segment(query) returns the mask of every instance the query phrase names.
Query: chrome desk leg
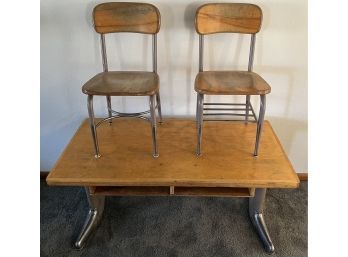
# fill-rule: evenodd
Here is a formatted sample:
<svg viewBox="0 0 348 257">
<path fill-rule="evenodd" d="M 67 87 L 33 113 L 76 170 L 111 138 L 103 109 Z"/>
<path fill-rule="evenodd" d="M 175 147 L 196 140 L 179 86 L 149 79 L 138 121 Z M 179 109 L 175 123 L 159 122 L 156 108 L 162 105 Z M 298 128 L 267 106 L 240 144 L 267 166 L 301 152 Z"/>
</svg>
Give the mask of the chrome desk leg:
<svg viewBox="0 0 348 257">
<path fill-rule="evenodd" d="M 246 98 L 246 107 L 245 120 L 245 124 L 249 123 L 248 122 L 249 111 L 250 101 L 250 95 L 247 95 Z"/>
<path fill-rule="evenodd" d="M 201 155 L 201 150 L 202 132 L 203 118 L 204 94 L 197 93 L 197 102 L 196 117 L 197 135 L 197 144 L 196 155 L 199 156 Z"/>
<path fill-rule="evenodd" d="M 101 219 L 104 210 L 105 200 L 105 196 L 101 196 L 91 195 L 90 189 L 87 186 L 85 189 L 86 192 L 89 205 L 89 211 L 84 225 L 74 245 L 79 250 L 83 248 L 95 229 L 96 229 Z"/>
<path fill-rule="evenodd" d="M 160 96 L 159 91 L 156 95 L 157 108 L 159 117 L 159 122 L 160 124 L 164 121 L 162 120 L 161 105 Z"/>
<path fill-rule="evenodd" d="M 159 157 L 157 146 L 157 137 L 156 139 L 157 131 L 156 117 L 155 102 L 155 95 L 153 95 L 149 97 L 150 99 L 150 104 L 151 122 L 152 133 L 153 151 L 153 157 L 155 157 L 155 158 Z"/>
<path fill-rule="evenodd" d="M 250 198 L 249 199 L 249 215 L 253 225 L 257 232 L 266 252 L 270 254 L 274 252 L 274 246 L 269 235 L 269 233 L 263 217 L 263 205 L 265 200 L 266 190 L 267 189 L 257 188 L 259 189 L 255 189 L 255 196 Z"/>
<path fill-rule="evenodd" d="M 90 126 L 92 134 L 95 151 L 95 158 L 99 158 L 100 156 L 98 143 L 97 134 L 96 128 L 94 120 L 93 100 L 93 95 L 88 95 L 87 105 L 88 109 L 90 124 Z"/>
<path fill-rule="evenodd" d="M 254 152 L 254 156 L 258 156 L 258 153 L 260 138 L 263 126 L 265 112 L 266 106 L 266 95 L 260 95 L 260 108 L 258 120 L 257 125 L 256 139 Z"/>
<path fill-rule="evenodd" d="M 106 96 L 107 101 L 108 117 L 110 118 L 112 115 L 112 111 L 111 100 L 111 96 Z M 110 126 L 112 123 L 112 119 L 110 119 L 109 122 Z"/>
</svg>

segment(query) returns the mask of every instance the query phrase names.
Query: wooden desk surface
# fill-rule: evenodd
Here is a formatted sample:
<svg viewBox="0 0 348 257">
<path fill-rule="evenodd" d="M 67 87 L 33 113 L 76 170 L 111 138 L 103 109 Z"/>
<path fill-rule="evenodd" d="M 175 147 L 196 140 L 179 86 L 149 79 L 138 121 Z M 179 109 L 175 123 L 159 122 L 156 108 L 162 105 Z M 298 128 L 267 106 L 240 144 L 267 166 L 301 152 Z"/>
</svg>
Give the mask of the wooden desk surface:
<svg viewBox="0 0 348 257">
<path fill-rule="evenodd" d="M 152 158 L 152 148 L 150 123 L 139 119 L 119 119 L 113 121 L 112 127 L 107 123 L 102 124 L 98 129 L 99 144 L 102 157 L 95 160 L 90 130 L 88 124 L 88 120 L 84 121 L 57 162 L 47 178 L 48 185 L 103 186 L 182 186 L 221 187 L 296 188 L 299 184 L 299 180 L 268 121 L 265 122 L 260 144 L 259 157 L 253 157 L 256 128 L 256 124 L 252 123 L 248 124 L 228 122 L 205 122 L 203 130 L 203 154 L 200 158 L 195 155 L 196 141 L 195 120 L 165 119 L 163 124 L 158 125 L 159 158 Z"/>
</svg>

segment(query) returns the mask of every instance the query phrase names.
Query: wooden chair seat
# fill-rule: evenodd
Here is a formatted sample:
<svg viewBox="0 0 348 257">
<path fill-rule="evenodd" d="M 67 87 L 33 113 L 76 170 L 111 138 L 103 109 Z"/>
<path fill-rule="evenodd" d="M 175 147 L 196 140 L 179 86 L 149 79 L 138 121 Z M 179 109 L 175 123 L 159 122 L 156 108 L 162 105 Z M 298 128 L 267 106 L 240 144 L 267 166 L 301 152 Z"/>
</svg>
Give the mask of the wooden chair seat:
<svg viewBox="0 0 348 257">
<path fill-rule="evenodd" d="M 243 71 L 204 71 L 197 74 L 195 82 L 195 91 L 201 94 L 216 95 L 260 95 L 267 94 L 271 92 L 271 88 L 268 84 L 262 77 L 257 74 L 253 72 Z"/>
<path fill-rule="evenodd" d="M 92 78 L 86 83 L 82 86 L 82 92 L 89 95 L 117 96 L 150 96 L 156 94 L 159 90 L 159 78 L 157 74 L 153 72 L 133 71 L 113 71 L 109 72 L 103 72 L 98 74 Z"/>
</svg>

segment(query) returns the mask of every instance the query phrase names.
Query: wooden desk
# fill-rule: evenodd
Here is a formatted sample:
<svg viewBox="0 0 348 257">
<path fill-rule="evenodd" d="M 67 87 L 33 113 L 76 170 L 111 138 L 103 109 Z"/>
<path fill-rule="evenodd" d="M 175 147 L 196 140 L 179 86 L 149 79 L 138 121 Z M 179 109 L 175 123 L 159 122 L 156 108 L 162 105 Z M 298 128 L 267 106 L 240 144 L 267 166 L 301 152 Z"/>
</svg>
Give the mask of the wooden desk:
<svg viewBox="0 0 348 257">
<path fill-rule="evenodd" d="M 86 223 L 76 243 L 76 247 L 82 248 L 92 229 L 96 227 L 102 215 L 105 195 L 185 195 L 249 197 L 249 213 L 252 221 L 267 252 L 273 252 L 274 248 L 264 222 L 262 209 L 265 196 L 266 188 L 296 188 L 299 184 L 299 180 L 269 123 L 265 121 L 260 144 L 259 157 L 253 157 L 253 150 L 255 139 L 256 124 L 250 124 L 227 122 L 204 122 L 203 147 L 204 151 L 201 157 L 195 156 L 196 137 L 195 120 L 166 119 L 163 124 L 158 126 L 159 158 L 153 158 L 151 152 L 151 133 L 149 124 L 145 121 L 137 119 L 115 120 L 111 126 L 106 123 L 98 127 L 98 133 L 101 156 L 98 160 L 94 158 L 91 134 L 87 120 L 84 121 L 57 162 L 47 178 L 48 185 L 85 186 L 90 207 Z"/>
</svg>

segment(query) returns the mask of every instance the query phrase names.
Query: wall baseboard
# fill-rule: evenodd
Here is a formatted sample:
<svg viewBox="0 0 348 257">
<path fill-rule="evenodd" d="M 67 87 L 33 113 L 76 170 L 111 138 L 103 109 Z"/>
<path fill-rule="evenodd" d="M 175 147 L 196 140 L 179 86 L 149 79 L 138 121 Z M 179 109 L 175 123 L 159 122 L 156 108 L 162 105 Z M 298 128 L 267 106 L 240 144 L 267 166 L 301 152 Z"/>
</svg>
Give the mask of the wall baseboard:
<svg viewBox="0 0 348 257">
<path fill-rule="evenodd" d="M 297 173 L 298 177 L 299 177 L 300 181 L 308 181 L 308 173 Z"/>
<path fill-rule="evenodd" d="M 299 177 L 300 181 L 308 181 L 308 173 L 297 173 L 298 177 Z M 49 171 L 41 171 L 40 174 L 40 179 L 46 179 L 49 173 Z"/>
<path fill-rule="evenodd" d="M 40 171 L 40 179 L 46 179 L 49 173 L 49 171 Z"/>
</svg>

